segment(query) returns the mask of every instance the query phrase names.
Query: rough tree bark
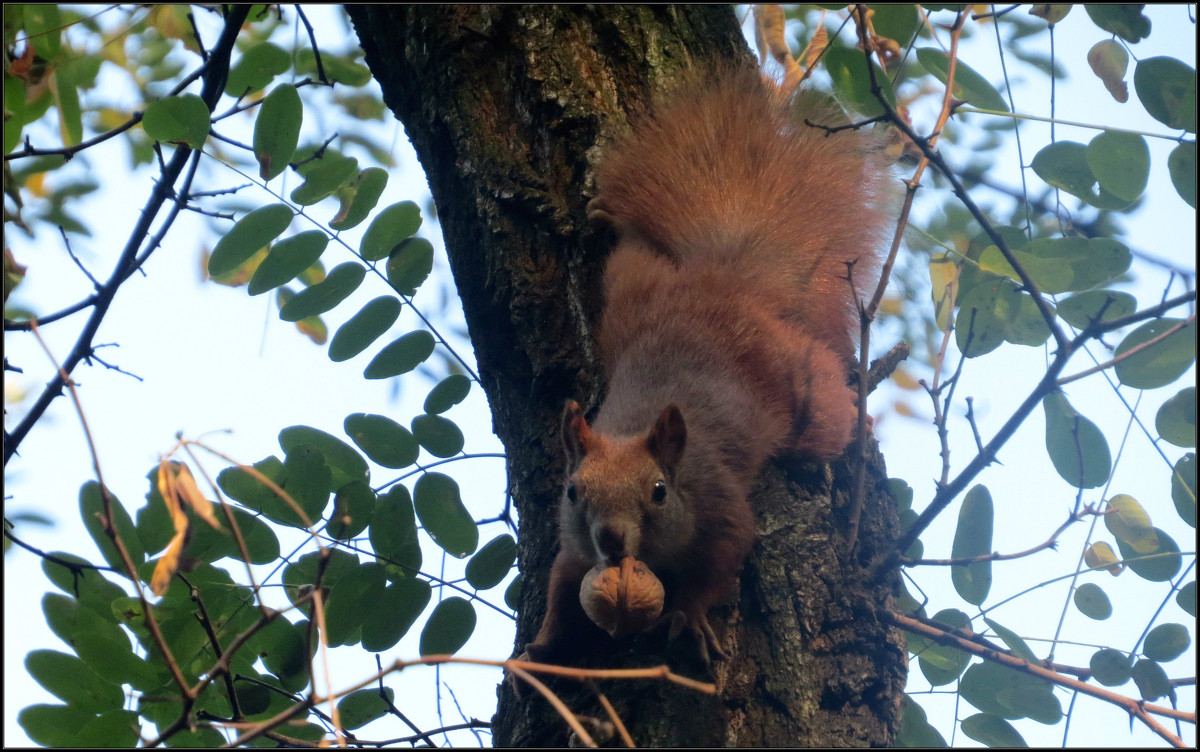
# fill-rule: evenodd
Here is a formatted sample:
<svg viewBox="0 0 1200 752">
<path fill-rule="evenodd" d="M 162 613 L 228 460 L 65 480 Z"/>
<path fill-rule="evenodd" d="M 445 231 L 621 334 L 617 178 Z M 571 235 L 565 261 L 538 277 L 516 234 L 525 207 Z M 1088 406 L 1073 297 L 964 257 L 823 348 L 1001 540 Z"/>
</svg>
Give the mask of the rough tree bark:
<svg viewBox="0 0 1200 752">
<path fill-rule="evenodd" d="M 520 516 L 520 567 L 525 577 L 515 651 L 534 637 L 544 610 L 546 581 L 557 543 L 554 509 L 562 488 L 563 459 L 558 422 L 566 397 L 596 406 L 604 386 L 592 346 L 599 309 L 599 282 L 609 238 L 585 227 L 585 204 L 593 192 L 589 167 L 607 140 L 675 69 L 703 59 L 749 55 L 729 6 L 373 6 L 347 8 L 387 104 L 404 124 L 429 179 L 497 433 L 507 448 L 510 491 Z M 640 746 L 848 746 L 889 744 L 897 731 L 905 668 L 904 638 L 875 617 L 890 601 L 897 581 L 865 582 L 859 567 L 896 535 L 896 517 L 881 459 L 872 448 L 862 531 L 853 556 L 842 541 L 854 473 L 847 462 L 827 466 L 782 459 L 767 469 L 753 497 L 760 539 L 741 577 L 740 591 L 712 615 L 714 626 L 733 648 L 734 658 L 715 666 L 718 695 L 711 697 L 659 682 L 604 682 L 601 686 Z M 519 697 L 502 685 L 494 727 L 496 745 L 557 746 L 567 743 L 570 732 L 547 703 L 531 690 Z M 662 637 L 651 634 L 626 642 L 597 641 L 582 647 L 581 665 L 657 665 L 664 661 Z M 592 690 L 564 679 L 551 683 L 574 712 L 604 718 Z M 705 675 L 676 647 L 667 657 L 683 674 Z"/>
</svg>

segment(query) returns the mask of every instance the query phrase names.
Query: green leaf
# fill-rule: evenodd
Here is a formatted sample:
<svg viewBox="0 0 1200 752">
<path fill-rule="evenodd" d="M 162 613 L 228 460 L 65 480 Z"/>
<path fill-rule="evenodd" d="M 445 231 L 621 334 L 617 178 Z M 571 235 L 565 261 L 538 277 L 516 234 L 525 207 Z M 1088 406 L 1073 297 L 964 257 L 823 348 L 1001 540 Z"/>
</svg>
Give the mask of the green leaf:
<svg viewBox="0 0 1200 752">
<path fill-rule="evenodd" d="M 1035 173 L 1047 183 L 1075 196 L 1086 199 L 1094 194 L 1093 190 L 1096 180 L 1087 161 L 1087 147 L 1080 143 L 1061 139 L 1044 147 L 1035 156 L 1030 165 Z"/>
<path fill-rule="evenodd" d="M 936 686 L 948 684 L 959 678 L 970 662 L 971 655 L 955 647 L 932 644 L 917 654 L 920 670 L 931 685 Z M 934 615 L 933 620 L 951 627 L 970 628 L 970 620 L 965 613 L 956 609 L 945 609 Z"/>
<path fill-rule="evenodd" d="M 455 595 L 444 600 L 435 607 L 421 633 L 419 649 L 421 656 L 449 654 L 454 654 L 466 643 L 473 633 L 477 618 L 474 608 L 470 602 Z"/>
<path fill-rule="evenodd" d="M 253 510 L 262 512 L 282 503 L 273 490 L 246 471 L 238 467 L 232 467 L 221 471 L 217 476 L 217 484 L 226 495 Z M 271 456 L 252 465 L 252 467 L 264 476 L 277 484 L 283 480 L 283 464 L 277 457 Z"/>
<path fill-rule="evenodd" d="M 1176 602 L 1183 610 L 1194 618 L 1197 614 L 1197 594 L 1196 581 L 1192 580 L 1184 585 L 1176 595 Z"/>
<path fill-rule="evenodd" d="M 389 283 L 402 295 L 411 296 L 415 294 L 416 290 L 428 277 L 432 270 L 433 260 L 433 246 L 427 239 L 414 237 L 401 242 L 390 254 L 386 266 L 386 272 Z"/>
<path fill-rule="evenodd" d="M 1089 664 L 1094 677 L 1101 685 L 1112 687 L 1121 686 L 1127 682 L 1131 676 L 1132 662 L 1130 657 L 1118 650 L 1106 648 L 1098 651 L 1092 655 Z"/>
<path fill-rule="evenodd" d="M 963 733 L 970 738 L 983 744 L 988 747 L 999 748 L 1027 748 L 1028 745 L 1016 729 L 1007 721 L 995 715 L 987 713 L 979 713 L 962 720 L 961 726 Z"/>
<path fill-rule="evenodd" d="M 291 193 L 291 199 L 294 203 L 304 206 L 316 204 L 356 178 L 359 172 L 357 158 L 332 155 L 327 154 L 318 164 L 305 173 L 305 182 Z"/>
<path fill-rule="evenodd" d="M 26 101 L 27 91 L 25 82 L 15 77 L 5 74 L 3 78 L 3 88 L 4 108 L 7 114 L 12 112 L 12 116 L 3 118 L 3 154 L 8 155 L 21 141 L 22 130 L 26 124 Z"/>
<path fill-rule="evenodd" d="M 879 4 L 874 8 L 871 19 L 874 32 L 878 35 L 895 40 L 903 46 L 910 41 L 921 30 L 922 22 L 915 6 L 911 4 Z"/>
<path fill-rule="evenodd" d="M 514 611 L 519 610 L 520 599 L 523 583 L 523 573 L 518 573 L 505 590 L 504 597 L 504 601 L 507 606 Z M 1193 588 L 1193 597 L 1194 595 L 1194 586 Z"/>
<path fill-rule="evenodd" d="M 1112 608 L 1110 600 L 1100 587 L 1092 583 L 1086 583 L 1077 588 L 1073 595 L 1073 600 L 1077 608 L 1086 616 L 1095 620 L 1107 620 L 1112 614 Z"/>
<path fill-rule="evenodd" d="M 256 118 L 252 144 L 255 157 L 260 167 L 260 177 L 267 182 L 283 173 L 295 153 L 303 120 L 303 106 L 295 85 L 285 83 L 275 87 L 263 100 Z"/>
<path fill-rule="evenodd" d="M 417 533 L 413 502 L 407 488 L 399 483 L 377 498 L 375 514 L 369 532 L 370 541 L 376 554 L 389 569 L 388 575 L 392 582 L 413 577 L 422 564 L 422 555 Z"/>
<path fill-rule="evenodd" d="M 340 488 L 335 495 L 334 508 L 327 529 L 330 535 L 337 540 L 346 540 L 354 538 L 363 532 L 371 522 L 376 504 L 376 497 L 369 485 L 362 481 L 353 481 Z"/>
<path fill-rule="evenodd" d="M 1128 293 L 1105 290 L 1093 290 L 1073 295 L 1059 302 L 1056 309 L 1059 316 L 1073 326 L 1082 330 L 1097 321 L 1103 323 L 1125 317 L 1133 313 L 1136 307 L 1136 299 Z"/>
<path fill-rule="evenodd" d="M 250 639 L 246 649 L 261 658 L 265 667 L 277 678 L 284 689 L 293 692 L 301 691 L 308 684 L 308 652 L 305 647 L 306 641 L 306 631 L 303 624 L 292 624 L 285 619 L 277 617 Z"/>
<path fill-rule="evenodd" d="M 389 713 L 389 706 L 394 699 L 394 689 L 385 686 L 386 700 L 382 697 L 378 688 L 363 689 L 348 694 L 341 698 L 338 703 L 339 718 L 343 728 L 350 730 L 355 730 Z"/>
<path fill-rule="evenodd" d="M 433 414 L 439 414 L 462 402 L 468 394 L 471 388 L 471 380 L 463 374 L 451 374 L 436 385 L 429 393 L 424 402 L 423 408 L 426 413 Z"/>
<path fill-rule="evenodd" d="M 33 47 L 36 55 L 48 61 L 57 59 L 61 51 L 61 35 L 65 26 L 58 6 L 53 4 L 29 4 L 21 6 L 26 39 Z M 5 18 L 7 26 L 9 9 L 5 9 Z"/>
<path fill-rule="evenodd" d="M 1129 4 L 1089 4 L 1084 6 L 1087 13 L 1096 26 L 1107 32 L 1113 33 L 1131 43 L 1139 42 L 1150 34 L 1151 20 L 1142 13 L 1143 5 Z"/>
<path fill-rule="evenodd" d="M 320 430 L 306 426 L 299 425 L 283 429 L 279 435 L 279 443 L 285 453 L 290 453 L 292 449 L 302 444 L 309 444 L 317 448 L 324 456 L 326 464 L 330 467 L 333 477 L 333 489 L 335 490 L 354 480 L 370 481 L 370 475 L 367 462 L 356 450 L 337 437 Z"/>
<path fill-rule="evenodd" d="M 338 214 L 328 225 L 333 229 L 340 232 L 355 227 L 365 219 L 375 207 L 388 181 L 388 172 L 381 167 L 372 167 L 364 170 L 353 180 L 338 191 L 341 206 Z"/>
<path fill-rule="evenodd" d="M 997 280 L 993 283 L 977 284 L 960 299 L 960 309 L 955 324 L 955 334 L 957 345 L 965 357 L 974 358 L 992 351 L 1005 341 L 1005 336 L 1011 321 L 1015 320 L 1020 311 L 1020 294 L 1009 280 Z"/>
<path fill-rule="evenodd" d="M 1166 623 L 1156 626 L 1146 637 L 1143 652 L 1146 657 L 1160 663 L 1172 661 L 1182 655 L 1191 644 L 1190 636 L 1187 627 L 1181 624 L 1173 623 Z"/>
<path fill-rule="evenodd" d="M 473 519 L 462 503 L 458 485 L 453 479 L 440 473 L 426 472 L 418 480 L 413 491 L 415 512 L 425 530 L 441 548 L 456 558 L 464 558 L 476 550 L 478 543 L 478 529 Z"/>
<path fill-rule="evenodd" d="M 1061 140 L 1046 146 L 1037 153 L 1031 163 L 1031 167 L 1037 175 L 1049 184 L 1081 199 L 1098 208 L 1109 210 L 1122 210 L 1130 206 L 1132 202 L 1114 195 L 1102 185 L 1097 189 L 1097 180 L 1089 164 L 1088 147 L 1076 142 Z M 1084 289 L 1078 286 L 1071 289 Z"/>
<path fill-rule="evenodd" d="M 106 681 L 98 676 L 80 659 L 75 656 L 51 650 L 35 650 L 25 655 L 25 668 L 32 677 L 49 692 L 73 707 L 95 712 L 121 708 L 125 695 L 120 686 Z"/>
<path fill-rule="evenodd" d="M 191 149 L 200 149 L 204 144 L 210 129 L 210 112 L 207 106 L 199 96 L 187 93 L 168 97 L 153 102 L 146 108 L 142 121 L 145 132 L 155 141 L 170 143 L 186 143 Z"/>
<path fill-rule="evenodd" d="M 140 723 L 136 712 L 116 709 L 104 713 L 89 721 L 72 737 L 70 745 L 79 748 L 97 748 L 130 747 L 135 746 L 139 739 Z"/>
<path fill-rule="evenodd" d="M 1055 717 L 1061 718 L 1061 706 L 1052 693 L 1048 682 L 996 663 L 985 661 L 971 666 L 963 676 L 959 686 L 959 692 L 962 698 L 980 710 L 1007 719 L 1016 719 L 1028 717 L 1044 722 Z"/>
<path fill-rule="evenodd" d="M 1140 552 L 1118 539 L 1117 544 L 1124 563 L 1141 578 L 1154 582 L 1165 582 L 1171 580 L 1183 566 L 1178 545 L 1172 538 L 1156 526 L 1153 530 L 1157 537 L 1158 545 L 1153 551 Z"/>
<path fill-rule="evenodd" d="M 1150 153 L 1144 137 L 1130 133 L 1105 131 L 1093 138 L 1086 150 L 1086 157 L 1089 167 L 1103 189 L 1123 200 L 1133 202 L 1144 192 L 1148 181 L 1150 165 Z"/>
<path fill-rule="evenodd" d="M 1070 289 L 1073 276 L 1073 271 L 1066 260 L 1057 258 L 1044 258 L 1024 251 L 1012 250 L 1013 256 L 1032 279 L 1043 294 L 1056 294 Z M 1005 276 L 1020 284 L 1020 277 L 1012 266 L 1004 257 L 997 246 L 990 246 L 984 250 L 979 259 L 979 267 L 984 270 Z"/>
<path fill-rule="evenodd" d="M 1179 459 L 1173 468 L 1171 480 L 1171 496 L 1176 509 L 1181 519 L 1195 529 L 1197 514 L 1197 483 L 1196 456 L 1195 452 L 1189 452 Z"/>
<path fill-rule="evenodd" d="M 1059 475 L 1072 485 L 1079 488 L 1094 488 L 1103 485 L 1107 480 L 1111 470 L 1111 457 L 1106 440 L 1098 428 L 1074 409 L 1061 391 L 1055 391 L 1043 398 L 1043 405 L 1046 415 L 1046 444 L 1049 455 Z"/>
<path fill-rule="evenodd" d="M 433 352 L 436 342 L 432 334 L 425 330 L 416 330 L 400 337 L 382 349 L 370 362 L 364 370 L 364 379 L 380 379 L 389 378 L 409 372 L 426 360 Z"/>
<path fill-rule="evenodd" d="M 952 94 L 954 98 L 964 100 L 976 108 L 1004 112 L 1009 112 L 1008 105 L 1003 98 L 988 81 L 959 58 L 956 63 L 954 85 Z M 949 79 L 950 56 L 940 49 L 927 47 L 916 49 L 918 63 L 945 85 Z"/>
<path fill-rule="evenodd" d="M 360 254 L 364 260 L 371 261 L 386 258 L 400 242 L 414 235 L 422 223 L 419 207 L 412 201 L 403 201 L 391 205 L 379 212 L 366 231 L 360 245 Z"/>
<path fill-rule="evenodd" d="M 992 553 L 992 538 L 994 514 L 992 500 L 986 486 L 976 485 L 968 492 L 961 506 L 952 547 L 952 558 L 957 559 L 971 558 Z M 991 561 L 981 561 L 962 566 L 956 565 L 951 568 L 952 583 L 960 596 L 973 605 L 981 605 L 986 598 L 991 586 Z"/>
<path fill-rule="evenodd" d="M 77 568 L 72 568 L 55 562 L 47 558 L 42 560 L 42 570 L 50 581 L 67 594 L 77 597 L 80 603 L 106 619 L 113 620 L 110 605 L 115 599 L 125 597 L 126 593 L 122 588 L 104 578 L 101 573 L 91 567 L 91 563 L 76 555 L 63 552 L 51 552 L 50 556 L 59 561 L 82 565 Z"/>
<path fill-rule="evenodd" d="M 1119 242 L 1106 238 L 1064 238 L 1035 239 L 1026 244 L 1024 251 L 1047 262 L 1051 260 L 1064 261 L 1070 265 L 1073 274 L 1066 291 L 1086 290 L 1120 277 L 1128 270 L 1132 262 L 1132 255 L 1128 248 Z"/>
<path fill-rule="evenodd" d="M 285 459 L 283 476 L 279 485 L 305 514 L 302 518 L 292 506 L 283 500 L 275 509 L 264 512 L 278 521 L 292 526 L 310 526 L 318 523 L 328 501 L 332 483 L 331 471 L 326 465 L 325 457 L 315 446 L 302 444 L 288 451 Z"/>
<path fill-rule="evenodd" d="M 1146 111 L 1153 117 L 1171 128 L 1193 133 L 1197 131 L 1197 75 L 1194 68 L 1173 57 L 1161 56 L 1140 60 L 1135 68 L 1134 77 L 1135 90 Z"/>
<path fill-rule="evenodd" d="M 353 644 L 361 640 L 360 628 L 363 622 L 374 609 L 386 586 L 385 566 L 375 562 L 367 562 L 345 573 L 331 586 L 326 607 L 326 637 L 331 646 Z"/>
<path fill-rule="evenodd" d="M 871 81 L 865 56 L 857 50 L 832 46 L 827 48 L 823 58 L 825 66 L 833 81 L 834 92 L 853 109 L 865 117 L 874 117 L 884 114 L 884 109 L 876 97 L 871 91 Z M 880 86 L 884 98 L 895 108 L 895 94 L 889 77 L 873 62 L 876 83 Z"/>
<path fill-rule="evenodd" d="M 78 66 L 69 63 L 65 63 L 49 74 L 53 83 L 52 90 L 59 116 L 59 127 L 64 146 L 76 146 L 82 141 L 82 115 L 75 73 Z M 203 135 L 198 143 L 203 144 Z M 206 128 L 204 134 L 208 133 Z"/>
<path fill-rule="evenodd" d="M 1006 340 L 1014 344 L 1033 347 L 1039 346 L 1047 340 L 1051 334 L 1049 327 L 1039 308 L 1031 295 L 1021 291 L 1018 298 L 1018 306 L 1016 316 L 1010 320 L 1004 334 Z M 1054 304 L 1047 303 L 1052 315 L 1054 311 Z"/>
<path fill-rule="evenodd" d="M 1011 630 L 984 616 L 984 621 L 991 627 L 1010 649 L 1015 656 L 1035 664 L 1039 664 L 1039 660 L 1021 637 Z"/>
<path fill-rule="evenodd" d="M 411 433 L 400 424 L 385 416 L 372 414 L 357 413 L 345 417 L 344 428 L 347 434 L 362 451 L 373 461 L 387 468 L 396 469 L 406 467 L 416 462 L 419 452 L 419 446 Z"/>
<path fill-rule="evenodd" d="M 298 293 L 283 305 L 279 313 L 281 320 L 294 322 L 324 313 L 335 307 L 353 293 L 363 281 L 366 273 L 366 268 L 356 262 L 345 262 L 332 269 L 323 281 Z"/>
<path fill-rule="evenodd" d="M 245 542 L 250 563 L 263 565 L 272 563 L 279 558 L 280 550 L 278 539 L 273 529 L 259 518 L 240 509 L 235 508 L 232 513 Z M 240 558 L 240 552 L 234 555 Z"/>
<path fill-rule="evenodd" d="M 413 418 L 412 423 L 412 433 L 418 443 L 433 455 L 440 458 L 449 458 L 462 451 L 465 441 L 462 432 L 455 423 L 439 415 L 422 414 Z"/>
<path fill-rule="evenodd" d="M 126 650 L 129 650 L 129 640 L 124 631 L 116 625 L 110 614 L 105 618 L 73 597 L 56 593 L 45 593 L 42 600 L 42 611 L 50 630 L 68 645 L 74 648 L 79 635 L 84 634 L 99 636 Z"/>
<path fill-rule="evenodd" d="M 255 271 L 248 285 L 248 293 L 253 296 L 275 288 L 290 281 L 317 262 L 327 246 L 329 237 L 319 229 L 302 232 L 274 244 L 266 256 Z"/>
<path fill-rule="evenodd" d="M 1196 208 L 1197 157 L 1196 144 L 1193 140 L 1181 143 L 1171 151 L 1167 163 L 1172 182 L 1181 198 L 1194 209 Z"/>
<path fill-rule="evenodd" d="M 431 589 L 427 581 L 411 578 L 400 580 L 388 585 L 372 612 L 368 613 L 362 625 L 362 645 L 364 650 L 378 652 L 390 649 L 407 633 L 430 601 Z"/>
<path fill-rule="evenodd" d="M 165 672 L 160 677 L 160 668 L 153 663 L 134 654 L 130 648 L 127 639 L 112 640 L 99 634 L 77 634 L 74 648 L 81 659 L 101 678 L 117 686 L 128 684 L 142 691 L 155 690 L 166 677 Z"/>
<path fill-rule="evenodd" d="M 1167 385 L 1181 377 L 1194 362 L 1196 357 L 1196 326 L 1193 320 L 1162 340 L 1127 357 L 1123 357 L 1128 351 L 1165 333 L 1180 324 L 1183 320 L 1174 318 L 1163 318 L 1146 322 L 1125 337 L 1115 350 L 1114 357 L 1120 359 L 1115 366 L 1115 373 L 1122 384 L 1137 389 L 1152 389 Z"/>
<path fill-rule="evenodd" d="M 1174 691 L 1165 672 L 1157 662 L 1144 659 L 1139 661 L 1133 666 L 1131 677 L 1136 685 L 1143 700 L 1152 702 L 1162 697 L 1174 697 Z"/>
<path fill-rule="evenodd" d="M 19 713 L 17 719 L 19 724 L 32 741 L 40 745 L 48 747 L 71 747 L 75 735 L 90 721 L 97 716 L 90 711 L 62 705 L 37 704 L 26 708 Z"/>
<path fill-rule="evenodd" d="M 386 295 L 375 298 L 341 326 L 334 335 L 329 346 L 329 358 L 335 362 L 341 362 L 349 359 L 362 352 L 395 323 L 401 311 L 401 303 L 396 297 Z"/>
<path fill-rule="evenodd" d="M 1136 552 L 1147 553 L 1158 549 L 1158 541 L 1148 513 L 1132 496 L 1120 494 L 1109 498 L 1104 519 L 1107 530 L 1119 541 L 1126 543 Z"/>
<path fill-rule="evenodd" d="M 217 243 L 208 261 L 208 273 L 210 277 L 220 277 L 233 271 L 257 252 L 281 234 L 291 222 L 293 215 L 292 210 L 284 204 L 278 203 L 256 209 L 248 213 L 231 228 Z"/>
<path fill-rule="evenodd" d="M 282 579 L 289 597 L 294 602 L 298 591 L 303 588 L 317 585 L 317 576 L 321 569 L 322 552 L 315 551 L 300 557 L 284 568 Z M 360 563 L 357 556 L 341 548 L 327 548 L 329 559 L 325 566 L 321 584 L 322 588 L 333 588 L 339 579 L 348 573 L 356 570 Z"/>
<path fill-rule="evenodd" d="M 114 543 L 104 529 L 103 519 L 105 510 L 104 498 L 98 483 L 94 481 L 88 481 L 80 489 L 80 513 L 86 529 L 97 545 L 106 562 L 121 576 L 129 577 L 128 570 Z M 110 491 L 108 495 L 111 505 L 112 521 L 116 534 L 121 540 L 133 564 L 137 566 L 145 562 L 145 553 L 132 520 L 117 498 Z"/>
<path fill-rule="evenodd" d="M 238 60 L 230 67 L 224 93 L 234 98 L 241 98 L 265 88 L 275 77 L 287 71 L 291 66 L 291 59 L 288 53 L 270 42 L 257 42 L 243 53 Z"/>
<path fill-rule="evenodd" d="M 322 50 L 322 62 L 327 80 L 351 87 L 358 87 L 366 85 L 371 79 L 371 73 L 369 69 L 357 63 L 348 55 L 331 55 L 328 51 Z M 306 46 L 296 54 L 296 73 L 302 75 L 317 76 L 314 51 Z"/>
<path fill-rule="evenodd" d="M 906 694 L 901 696 L 903 704 L 900 729 L 894 740 L 894 746 L 904 748 L 946 748 L 947 744 L 944 738 L 935 728 L 928 723 L 927 716 L 923 708 Z"/>
<path fill-rule="evenodd" d="M 507 533 L 496 537 L 485 545 L 468 561 L 465 571 L 467 582 L 477 590 L 487 590 L 499 584 L 512 568 L 516 558 L 516 540 Z"/>
</svg>

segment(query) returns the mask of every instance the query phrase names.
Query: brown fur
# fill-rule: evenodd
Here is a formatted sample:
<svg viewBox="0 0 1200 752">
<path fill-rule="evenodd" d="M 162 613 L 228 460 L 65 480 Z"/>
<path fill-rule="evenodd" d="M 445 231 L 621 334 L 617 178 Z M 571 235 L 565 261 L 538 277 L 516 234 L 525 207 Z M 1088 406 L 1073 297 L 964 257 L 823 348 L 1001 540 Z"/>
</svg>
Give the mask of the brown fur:
<svg viewBox="0 0 1200 752">
<path fill-rule="evenodd" d="M 570 476 L 560 512 L 561 549 L 552 571 L 548 612 L 529 655 L 546 658 L 562 650 L 585 622 L 579 602 L 579 581 L 593 565 L 630 555 L 645 562 L 667 587 L 667 608 L 673 632 L 684 626 L 696 635 L 705 659 L 709 648 L 723 652 L 706 620 L 707 610 L 728 590 L 753 542 L 754 524 L 746 494 L 768 458 L 787 451 L 824 461 L 839 456 L 850 440 L 856 417 L 854 394 L 847 389 L 847 366 L 856 352 L 858 319 L 850 277 L 861 296 L 870 294 L 878 278 L 878 247 L 885 218 L 878 197 L 885 172 L 868 137 L 854 130 L 828 136 L 802 122 L 836 123 L 832 110 L 782 96 L 752 69 L 696 75 L 666 98 L 624 138 L 612 145 L 597 168 L 598 195 L 589 209 L 617 230 L 618 242 L 605 271 L 605 303 L 599 341 L 609 383 L 607 395 L 591 427 L 576 404 L 569 403 L 562 422 Z"/>
</svg>

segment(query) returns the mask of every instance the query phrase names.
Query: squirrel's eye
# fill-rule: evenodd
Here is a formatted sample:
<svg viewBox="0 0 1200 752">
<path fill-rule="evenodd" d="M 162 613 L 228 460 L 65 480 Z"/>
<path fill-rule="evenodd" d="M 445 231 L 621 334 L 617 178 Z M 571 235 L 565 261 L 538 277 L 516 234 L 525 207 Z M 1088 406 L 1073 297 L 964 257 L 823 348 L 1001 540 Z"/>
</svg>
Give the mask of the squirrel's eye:
<svg viewBox="0 0 1200 752">
<path fill-rule="evenodd" d="M 567 484 L 566 491 L 566 495 L 569 502 L 573 504 L 577 502 L 577 492 L 575 484 L 571 482 Z"/>
<path fill-rule="evenodd" d="M 655 503 L 660 504 L 666 500 L 667 494 L 667 487 L 664 481 L 660 480 L 656 480 L 652 493 L 652 499 Z"/>
</svg>

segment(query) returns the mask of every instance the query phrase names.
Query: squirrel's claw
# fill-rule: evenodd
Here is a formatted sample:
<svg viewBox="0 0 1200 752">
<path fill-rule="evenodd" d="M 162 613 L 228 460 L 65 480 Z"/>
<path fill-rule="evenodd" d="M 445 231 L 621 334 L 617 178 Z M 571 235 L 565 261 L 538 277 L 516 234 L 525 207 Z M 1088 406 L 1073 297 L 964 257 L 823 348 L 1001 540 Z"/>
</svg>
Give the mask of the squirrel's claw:
<svg viewBox="0 0 1200 752">
<path fill-rule="evenodd" d="M 678 609 L 663 616 L 662 620 L 666 623 L 668 632 L 668 642 L 673 643 L 686 628 L 693 638 L 698 656 L 706 669 L 711 671 L 712 657 L 714 653 L 722 659 L 727 660 L 732 656 L 724 649 L 709 622 L 706 615 L 691 616 Z"/>
</svg>

